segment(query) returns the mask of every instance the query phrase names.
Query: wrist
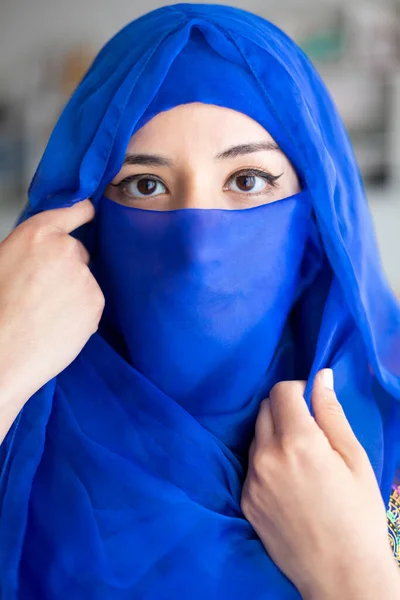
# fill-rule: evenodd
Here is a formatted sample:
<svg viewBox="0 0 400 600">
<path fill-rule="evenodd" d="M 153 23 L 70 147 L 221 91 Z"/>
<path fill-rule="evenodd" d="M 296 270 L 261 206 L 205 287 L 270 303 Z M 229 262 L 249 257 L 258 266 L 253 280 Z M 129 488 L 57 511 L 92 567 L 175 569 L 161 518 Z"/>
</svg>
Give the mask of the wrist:
<svg viewBox="0 0 400 600">
<path fill-rule="evenodd" d="M 8 348 L 2 343 L 0 349 L 0 410 L 10 411 L 10 406 L 17 406 L 20 410 L 25 403 L 37 390 L 35 382 L 37 378 L 32 372 L 34 368 L 24 356 L 16 356 L 17 352 L 12 348 Z"/>
<path fill-rule="evenodd" d="M 0 411 L 8 414 L 15 410 L 19 411 L 34 392 L 35 391 L 30 392 L 24 382 L 17 377 L 13 381 L 9 381 L 9 375 L 3 378 L 0 372 Z"/>
<path fill-rule="evenodd" d="M 393 556 L 389 555 L 386 560 L 379 559 L 373 563 L 372 568 L 363 563 L 359 567 L 355 566 L 337 570 L 332 569 L 318 577 L 308 588 L 303 591 L 299 589 L 303 600 L 337 600 L 338 596 L 342 600 L 382 600 L 391 600 L 395 598 L 400 598 L 400 570 Z"/>
<path fill-rule="evenodd" d="M 0 444 L 2 443 L 17 416 L 25 404 L 33 394 L 34 390 L 31 393 L 24 384 L 23 378 L 15 376 L 16 377 L 11 377 L 10 372 L 4 373 L 0 372 Z"/>
</svg>

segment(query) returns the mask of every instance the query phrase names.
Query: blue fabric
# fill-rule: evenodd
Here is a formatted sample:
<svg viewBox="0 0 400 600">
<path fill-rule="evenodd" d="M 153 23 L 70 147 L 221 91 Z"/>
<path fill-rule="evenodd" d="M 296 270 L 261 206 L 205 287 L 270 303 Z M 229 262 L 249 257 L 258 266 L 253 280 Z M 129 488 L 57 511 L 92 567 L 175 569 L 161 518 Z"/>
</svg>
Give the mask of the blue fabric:
<svg viewBox="0 0 400 600">
<path fill-rule="evenodd" d="M 222 6 L 181 4 L 156 10 L 128 25 L 102 49 L 58 121 L 29 191 L 29 201 L 18 222 L 42 210 L 71 205 L 90 195 L 97 209 L 94 221 L 76 233 L 91 250 L 92 268 L 107 298 L 100 328 L 71 365 L 34 395 L 19 415 L 1 447 L 0 516 L 0 565 L 1 599 L 169 599 L 179 595 L 190 599 L 299 599 L 299 593 L 275 565 L 240 510 L 241 487 L 246 471 L 246 454 L 260 401 L 278 379 L 309 378 L 310 386 L 317 369 L 329 366 L 334 369 L 336 390 L 352 426 L 371 461 L 385 502 L 399 457 L 400 393 L 400 311 L 382 272 L 364 192 L 347 135 L 326 90 L 306 57 L 285 34 L 268 22 L 246 12 Z M 194 100 L 222 105 L 246 113 L 266 127 L 293 163 L 301 179 L 303 192 L 270 205 L 239 211 L 193 209 L 161 213 L 117 205 L 103 195 L 106 187 L 119 170 L 131 135 L 159 110 Z"/>
<path fill-rule="evenodd" d="M 307 191 L 289 198 L 255 208 L 240 210 L 208 210 L 196 209 L 160 212 L 136 209 L 102 198 L 98 208 L 93 271 L 104 293 L 107 307 L 104 317 L 105 336 L 135 368 L 159 389 L 177 402 L 230 449 L 243 454 L 248 448 L 254 413 L 258 406 L 257 398 L 249 403 L 261 386 L 289 315 L 301 276 L 302 259 L 310 228 L 311 203 Z"/>
</svg>

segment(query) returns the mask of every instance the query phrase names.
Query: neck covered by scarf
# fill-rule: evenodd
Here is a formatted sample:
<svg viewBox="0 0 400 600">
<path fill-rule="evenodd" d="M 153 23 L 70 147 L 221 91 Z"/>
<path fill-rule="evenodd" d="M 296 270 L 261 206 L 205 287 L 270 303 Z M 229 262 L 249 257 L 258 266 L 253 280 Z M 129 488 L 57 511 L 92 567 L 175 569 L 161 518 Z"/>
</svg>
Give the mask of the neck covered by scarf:
<svg viewBox="0 0 400 600">
<path fill-rule="evenodd" d="M 296 294 L 311 220 L 311 203 L 306 191 L 271 204 L 244 210 L 189 209 L 166 212 L 149 211 L 123 206 L 103 197 L 99 205 L 96 228 L 97 243 L 93 263 L 94 272 L 106 298 L 106 327 L 122 340 L 127 360 L 161 391 L 175 400 L 232 449 L 244 451 L 249 435 L 249 416 L 254 419 L 254 404 L 250 401 L 262 384 L 277 346 Z"/>
<path fill-rule="evenodd" d="M 175 598 L 222 600 L 254 599 L 299 600 L 300 594 L 273 562 L 240 509 L 241 487 L 259 403 L 276 381 L 286 378 L 313 378 L 319 368 L 333 367 L 337 393 L 352 427 L 368 455 L 386 502 L 400 450 L 400 313 L 382 273 L 358 170 L 342 124 L 323 84 L 302 52 L 275 26 L 249 13 L 224 6 L 183 4 L 154 11 L 127 26 L 103 48 L 60 117 L 30 188 L 28 204 L 19 222 L 40 211 L 70 205 L 90 195 L 97 211 L 94 221 L 77 233 L 91 252 L 91 267 L 105 294 L 106 306 L 100 326 L 73 363 L 34 395 L 19 415 L 0 450 L 0 597 L 7 599 L 164 600 Z M 300 176 L 304 191 L 271 204 L 244 210 L 189 209 L 167 212 L 146 211 L 118 204 L 105 197 L 104 190 L 120 169 L 131 136 L 153 116 L 176 105 L 198 101 L 238 110 L 263 124 L 287 155 Z"/>
</svg>

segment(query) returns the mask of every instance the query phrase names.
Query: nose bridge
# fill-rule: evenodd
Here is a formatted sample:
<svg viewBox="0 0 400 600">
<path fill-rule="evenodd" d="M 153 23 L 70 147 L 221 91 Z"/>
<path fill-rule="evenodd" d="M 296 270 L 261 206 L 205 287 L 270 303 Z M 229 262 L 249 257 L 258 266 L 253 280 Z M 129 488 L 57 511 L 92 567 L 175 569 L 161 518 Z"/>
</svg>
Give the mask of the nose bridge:
<svg viewBox="0 0 400 600">
<path fill-rule="evenodd" d="M 195 208 L 200 209 L 215 208 L 219 208 L 223 206 L 223 202 L 221 196 L 222 192 L 214 174 L 210 172 L 210 169 L 203 166 L 194 164 L 194 160 L 191 161 L 190 167 L 186 170 L 181 183 L 177 200 L 180 208 Z"/>
<path fill-rule="evenodd" d="M 182 194 L 179 199 L 180 208 L 193 209 L 204 209 L 221 208 L 221 201 L 218 195 L 210 193 L 202 189 L 195 188 L 191 190 Z"/>
<path fill-rule="evenodd" d="M 179 203 L 180 208 L 224 208 L 226 204 L 221 182 L 218 173 L 214 171 L 213 165 L 195 154 L 187 157 L 188 163 L 182 174 L 182 178 L 179 187 L 177 202 Z"/>
</svg>

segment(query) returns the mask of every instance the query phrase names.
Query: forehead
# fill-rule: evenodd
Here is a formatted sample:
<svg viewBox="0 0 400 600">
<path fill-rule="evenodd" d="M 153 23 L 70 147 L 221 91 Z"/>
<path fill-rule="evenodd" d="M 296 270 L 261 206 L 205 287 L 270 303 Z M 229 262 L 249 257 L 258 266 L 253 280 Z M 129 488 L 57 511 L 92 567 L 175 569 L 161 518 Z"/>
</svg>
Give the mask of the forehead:
<svg viewBox="0 0 400 600">
<path fill-rule="evenodd" d="M 200 145 L 208 142 L 212 145 L 232 145 L 256 140 L 263 141 L 273 141 L 272 137 L 262 125 L 247 115 L 232 109 L 211 104 L 197 102 L 179 105 L 150 116 L 148 121 L 135 132 L 130 141 L 128 148 L 130 150 L 139 145 L 156 143 L 158 147 L 165 146 L 166 143 L 180 145 L 187 143 Z"/>
</svg>

